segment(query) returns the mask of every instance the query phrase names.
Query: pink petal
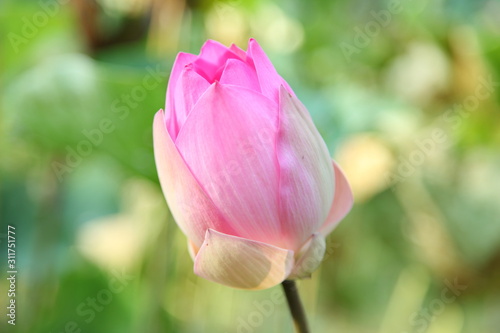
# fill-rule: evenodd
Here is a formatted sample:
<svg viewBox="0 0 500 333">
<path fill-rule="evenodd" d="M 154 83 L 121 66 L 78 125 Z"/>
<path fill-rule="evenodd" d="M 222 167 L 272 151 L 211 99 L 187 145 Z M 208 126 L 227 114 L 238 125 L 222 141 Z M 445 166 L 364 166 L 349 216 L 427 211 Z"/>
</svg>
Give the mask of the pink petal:
<svg viewBox="0 0 500 333">
<path fill-rule="evenodd" d="M 168 84 L 167 90 L 165 111 L 166 123 L 168 131 L 174 138 L 177 134 L 179 129 L 177 120 L 175 114 L 174 98 L 175 88 L 177 81 L 183 70 L 185 66 L 193 62 L 198 57 L 195 55 L 181 52 L 177 56 L 174 62 L 169 79 Z"/>
<path fill-rule="evenodd" d="M 255 71 L 251 66 L 244 62 L 239 60 L 233 59 L 227 61 L 221 77 L 220 82 L 222 84 L 230 84 L 239 86 L 251 89 L 257 92 L 260 92 L 260 88 L 258 79 Z"/>
<path fill-rule="evenodd" d="M 195 258 L 194 273 L 208 280 L 231 287 L 245 289 L 264 289 L 272 287 L 282 282 L 289 274 L 293 266 L 293 251 L 283 249 L 267 244 L 218 232 L 209 228 L 206 233 L 205 240 Z"/>
<path fill-rule="evenodd" d="M 344 174 L 336 162 L 332 160 L 335 174 L 335 193 L 333 203 L 331 207 L 327 218 L 323 225 L 321 226 L 320 231 L 325 237 L 337 226 L 338 222 L 342 220 L 347 214 L 351 209 L 353 205 L 353 195 L 349 184 Z"/>
<path fill-rule="evenodd" d="M 175 87 L 174 103 L 175 107 L 174 106 L 177 124 L 177 128 L 181 128 L 185 121 L 189 112 L 203 93 L 207 90 L 210 85 L 207 81 L 193 70 L 191 65 L 187 65 L 183 70 L 179 78 Z M 177 133 L 175 133 L 176 135 L 172 137 L 175 142 Z"/>
<path fill-rule="evenodd" d="M 246 52 L 240 48 L 236 45 L 235 44 L 231 44 L 231 46 L 229 48 L 230 50 L 241 58 L 241 60 L 246 61 L 246 56 L 247 58 Z"/>
<path fill-rule="evenodd" d="M 278 215 L 278 171 L 276 163 L 274 147 L 277 116 L 277 106 L 259 93 L 239 87 L 215 83 L 202 96 L 189 115 L 177 138 L 176 145 L 192 171 L 221 212 L 237 233 L 233 235 L 281 246 L 285 242 L 282 237 Z"/>
<path fill-rule="evenodd" d="M 208 40 L 202 47 L 201 52 L 198 58 L 194 63 L 194 69 L 209 82 L 212 83 L 216 80 L 219 80 L 223 67 L 225 63 L 228 59 L 239 59 L 239 56 L 234 53 L 228 48 L 218 42 L 212 40 Z"/>
<path fill-rule="evenodd" d="M 230 233 L 234 232 L 226 222 L 218 210 L 191 173 L 178 151 L 165 127 L 163 110 L 160 110 L 155 116 L 153 128 L 154 150 L 155 160 L 162 189 L 170 209 L 177 223 L 181 229 L 195 245 L 201 246 L 205 236 L 205 231 L 209 228 L 216 228 L 223 232 Z"/>
<path fill-rule="evenodd" d="M 288 279 L 299 279 L 306 278 L 310 277 L 312 273 L 318 268 L 322 261 L 325 253 L 326 247 L 325 238 L 322 234 L 318 233 L 314 233 L 308 241 L 300 250 L 296 257 L 295 265 Z"/>
<path fill-rule="evenodd" d="M 280 111 L 279 128 L 276 148 L 280 171 L 280 216 L 283 229 L 284 237 L 290 241 L 289 248 L 296 250 L 321 226 L 327 216 L 334 197 L 334 175 L 328 150 L 324 142 L 311 119 L 307 110 L 296 97 L 291 96 L 286 89 L 282 86 L 280 97 Z"/>
<path fill-rule="evenodd" d="M 293 91 L 284 79 L 280 76 L 267 56 L 260 46 L 254 39 L 249 39 L 248 53 L 253 61 L 259 81 L 262 93 L 269 98 L 279 103 L 279 90 L 281 85 L 284 85 L 288 92 L 294 95 Z"/>
</svg>

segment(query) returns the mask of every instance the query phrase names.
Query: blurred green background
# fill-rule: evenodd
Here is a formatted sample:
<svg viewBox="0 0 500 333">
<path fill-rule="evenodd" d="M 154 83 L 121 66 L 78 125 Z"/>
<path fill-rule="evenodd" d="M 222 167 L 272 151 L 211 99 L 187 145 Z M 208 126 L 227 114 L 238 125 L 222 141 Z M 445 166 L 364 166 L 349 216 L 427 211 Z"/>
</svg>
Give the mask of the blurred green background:
<svg viewBox="0 0 500 333">
<path fill-rule="evenodd" d="M 0 157 L 0 331 L 37 333 L 192 332 L 293 332 L 286 304 L 275 296 L 281 293 L 280 287 L 257 292 L 234 290 L 195 277 L 185 238 L 172 220 L 158 184 L 152 149 L 152 122 L 154 113 L 163 106 L 169 72 L 177 51 L 197 52 L 208 37 L 228 45 L 233 42 L 245 49 L 248 37 L 255 37 L 310 111 L 331 152 L 345 170 L 353 188 L 356 200 L 353 210 L 329 238 L 326 260 L 312 278 L 299 284 L 313 332 L 380 333 L 499 333 L 500 329 L 500 1 L 488 0 L 394 0 L 229 1 L 177 0 L 43 0 L 37 1 L 5 0 L 0 3 Z M 16 327 L 7 324 L 7 225 L 16 226 L 17 252 Z"/>
</svg>

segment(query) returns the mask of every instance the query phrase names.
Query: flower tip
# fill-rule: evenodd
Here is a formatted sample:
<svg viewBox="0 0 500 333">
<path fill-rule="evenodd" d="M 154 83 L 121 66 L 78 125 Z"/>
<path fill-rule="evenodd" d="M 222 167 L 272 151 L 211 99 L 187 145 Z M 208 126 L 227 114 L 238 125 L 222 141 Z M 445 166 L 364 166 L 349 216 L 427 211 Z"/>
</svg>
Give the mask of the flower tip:
<svg viewBox="0 0 500 333">
<path fill-rule="evenodd" d="M 165 113 L 163 109 L 164 108 L 160 108 L 156 113 L 155 115 L 155 119 L 156 117 L 160 117 L 164 116 Z"/>
<path fill-rule="evenodd" d="M 280 100 L 283 100 L 285 98 L 292 99 L 293 97 L 293 96 L 287 88 L 282 84 L 280 84 L 279 92 L 280 96 Z"/>
<path fill-rule="evenodd" d="M 258 48 L 259 44 L 255 38 L 249 38 L 248 46 L 248 50 L 257 46 Z"/>
<path fill-rule="evenodd" d="M 222 85 L 219 80 L 214 80 L 214 82 L 208 87 L 207 91 L 212 91 L 212 93 L 219 93 L 221 90 L 221 85 Z"/>
</svg>

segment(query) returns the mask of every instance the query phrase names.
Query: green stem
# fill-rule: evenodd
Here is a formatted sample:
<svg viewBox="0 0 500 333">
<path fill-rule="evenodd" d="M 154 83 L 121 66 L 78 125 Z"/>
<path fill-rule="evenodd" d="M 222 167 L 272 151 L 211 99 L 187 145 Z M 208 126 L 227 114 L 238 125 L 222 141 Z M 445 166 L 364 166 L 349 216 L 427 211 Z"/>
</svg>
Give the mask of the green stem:
<svg viewBox="0 0 500 333">
<path fill-rule="evenodd" d="M 282 284 L 288 303 L 297 333 L 310 333 L 308 328 L 307 321 L 305 314 L 299 295 L 297 287 L 295 281 L 291 280 L 284 280 Z"/>
</svg>

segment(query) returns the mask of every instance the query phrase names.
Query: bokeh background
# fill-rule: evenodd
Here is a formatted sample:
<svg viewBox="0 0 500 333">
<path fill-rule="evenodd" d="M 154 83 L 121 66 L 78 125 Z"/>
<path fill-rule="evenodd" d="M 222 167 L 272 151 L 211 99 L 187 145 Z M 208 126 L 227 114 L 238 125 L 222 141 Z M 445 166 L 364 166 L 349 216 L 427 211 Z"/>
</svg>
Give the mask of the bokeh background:
<svg viewBox="0 0 500 333">
<path fill-rule="evenodd" d="M 314 332 L 379 333 L 499 333 L 500 327 L 500 1 L 488 0 L 353 0 L 248 0 L 38 0 L 5 0 L 0 3 L 0 151 L 0 331 L 38 333 L 293 332 L 286 304 L 278 296 L 281 287 L 256 292 L 233 290 L 195 277 L 184 237 L 173 221 L 159 187 L 152 152 L 152 121 L 154 113 L 163 106 L 169 72 L 177 51 L 197 52 L 207 37 L 228 45 L 233 42 L 245 49 L 248 37 L 255 37 L 309 110 L 331 152 L 345 170 L 355 192 L 355 208 L 329 238 L 326 260 L 312 278 L 298 284 Z M 7 325 L 6 236 L 8 224 L 17 227 L 17 326 Z"/>
</svg>

